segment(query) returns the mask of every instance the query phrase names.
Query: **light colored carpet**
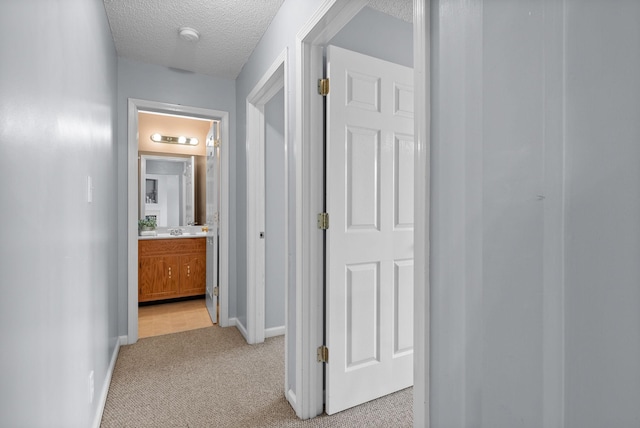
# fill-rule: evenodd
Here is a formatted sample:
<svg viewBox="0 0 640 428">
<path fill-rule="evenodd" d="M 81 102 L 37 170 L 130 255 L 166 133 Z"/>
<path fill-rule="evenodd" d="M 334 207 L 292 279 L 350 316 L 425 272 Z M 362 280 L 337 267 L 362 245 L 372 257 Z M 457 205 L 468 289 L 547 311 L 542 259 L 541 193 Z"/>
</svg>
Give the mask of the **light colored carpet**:
<svg viewBox="0 0 640 428">
<path fill-rule="evenodd" d="M 412 427 L 412 388 L 399 392 L 331 416 L 324 415 L 307 421 L 299 420 L 284 397 L 284 336 L 268 339 L 264 344 L 249 346 L 236 328 L 212 327 L 143 339 L 136 344 L 121 347 L 107 398 L 101 428 L 119 427 L 187 427 L 191 428 L 224 427 Z"/>
</svg>

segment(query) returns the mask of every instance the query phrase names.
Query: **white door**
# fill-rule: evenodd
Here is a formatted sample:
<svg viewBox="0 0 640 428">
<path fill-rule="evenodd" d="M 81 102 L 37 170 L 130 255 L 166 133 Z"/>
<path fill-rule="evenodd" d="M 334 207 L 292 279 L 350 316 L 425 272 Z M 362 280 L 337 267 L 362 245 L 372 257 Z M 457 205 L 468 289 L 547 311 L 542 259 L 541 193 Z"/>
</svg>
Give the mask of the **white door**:
<svg viewBox="0 0 640 428">
<path fill-rule="evenodd" d="M 213 122 L 207 138 L 207 154 L 206 195 L 207 211 L 206 216 L 208 228 L 207 237 L 206 255 L 207 259 L 206 274 L 206 305 L 213 323 L 218 323 L 217 304 L 217 297 L 213 291 L 219 286 L 218 276 L 219 258 L 219 219 L 220 169 L 220 148 L 218 143 L 220 139 L 216 122 Z"/>
<path fill-rule="evenodd" d="M 329 215 L 329 227 L 327 231 L 326 296 L 326 341 L 330 358 L 326 367 L 326 386 L 325 411 L 331 414 L 413 385 L 413 192 L 414 184 L 413 103 L 413 73 L 412 69 L 335 47 L 330 45 L 327 50 L 328 71 L 330 90 L 327 99 L 327 211 Z"/>
</svg>

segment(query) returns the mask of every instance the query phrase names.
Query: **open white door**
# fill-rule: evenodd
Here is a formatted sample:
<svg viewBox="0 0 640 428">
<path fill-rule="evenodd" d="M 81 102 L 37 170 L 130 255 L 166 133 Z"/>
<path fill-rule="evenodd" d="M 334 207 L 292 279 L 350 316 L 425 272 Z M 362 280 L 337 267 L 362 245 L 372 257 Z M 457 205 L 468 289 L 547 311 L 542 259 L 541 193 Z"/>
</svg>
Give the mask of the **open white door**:
<svg viewBox="0 0 640 428">
<path fill-rule="evenodd" d="M 206 195 L 207 207 L 207 211 L 206 215 L 208 227 L 206 253 L 207 263 L 206 272 L 207 276 L 206 281 L 206 305 L 213 323 L 218 323 L 217 302 L 218 298 L 219 282 L 218 265 L 219 267 L 219 226 L 220 164 L 220 147 L 219 124 L 214 120 L 206 139 L 207 149 Z"/>
<path fill-rule="evenodd" d="M 327 49 L 328 72 L 330 89 L 327 99 L 327 211 L 330 217 L 326 248 L 326 339 L 329 355 L 326 371 L 325 413 L 332 414 L 413 385 L 413 236 L 414 210 L 413 73 L 412 69 L 329 45 Z"/>
</svg>

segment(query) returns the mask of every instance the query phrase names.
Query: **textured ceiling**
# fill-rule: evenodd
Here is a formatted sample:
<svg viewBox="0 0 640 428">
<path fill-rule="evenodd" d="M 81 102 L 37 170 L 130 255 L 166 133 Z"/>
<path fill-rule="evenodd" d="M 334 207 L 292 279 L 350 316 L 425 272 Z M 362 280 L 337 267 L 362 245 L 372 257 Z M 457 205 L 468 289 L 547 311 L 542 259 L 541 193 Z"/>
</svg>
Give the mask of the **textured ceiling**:
<svg viewBox="0 0 640 428">
<path fill-rule="evenodd" d="M 369 7 L 379 11 L 390 15 L 410 23 L 413 23 L 413 0 L 369 0 Z"/>
<path fill-rule="evenodd" d="M 106 10 L 118 56 L 144 62 L 224 78 L 236 78 L 284 0 L 104 0 Z M 369 0 L 372 8 L 410 22 L 412 17 L 412 0 Z M 196 43 L 181 40 L 177 30 L 184 26 L 194 28 L 200 33 L 200 40 Z"/>
</svg>

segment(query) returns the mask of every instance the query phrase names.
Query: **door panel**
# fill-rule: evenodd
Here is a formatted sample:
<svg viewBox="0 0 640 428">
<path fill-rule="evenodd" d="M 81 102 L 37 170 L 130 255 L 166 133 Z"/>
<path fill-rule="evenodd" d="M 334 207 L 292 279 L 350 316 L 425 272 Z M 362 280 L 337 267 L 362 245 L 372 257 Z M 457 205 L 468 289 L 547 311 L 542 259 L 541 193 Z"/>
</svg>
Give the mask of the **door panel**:
<svg viewBox="0 0 640 428">
<path fill-rule="evenodd" d="M 395 273 L 394 280 L 394 357 L 399 356 L 412 351 L 413 347 L 413 290 L 414 286 L 413 275 L 413 260 L 400 260 L 394 262 Z"/>
<path fill-rule="evenodd" d="M 359 366 L 368 364 L 379 360 L 379 327 L 378 323 L 379 315 L 379 266 L 376 262 L 366 264 L 356 264 L 347 266 L 346 291 L 346 333 L 347 353 L 346 364 L 347 370 L 351 370 Z"/>
<path fill-rule="evenodd" d="M 152 256 L 148 257 L 140 257 L 139 266 L 139 276 L 138 301 L 142 302 L 165 299 L 176 297 L 179 293 L 178 285 L 179 283 L 179 268 L 178 257 L 174 256 Z"/>
<path fill-rule="evenodd" d="M 380 136 L 378 130 L 348 127 L 347 132 L 346 187 L 346 198 L 348 222 L 346 227 L 351 231 L 358 229 L 379 229 L 380 195 L 379 196 L 380 185 L 379 170 L 378 166 L 380 159 Z"/>
<path fill-rule="evenodd" d="M 331 46 L 327 48 L 328 70 L 331 87 L 327 100 L 327 210 L 330 216 L 330 227 L 327 232 L 326 297 L 326 328 L 329 357 L 326 373 L 326 413 L 331 414 L 410 386 L 413 382 L 413 119 L 412 69 Z"/>
<path fill-rule="evenodd" d="M 197 254 L 181 256 L 180 259 L 180 291 L 181 295 L 201 295 L 205 293 L 206 273 L 206 257 L 204 253 L 202 254 Z"/>
<path fill-rule="evenodd" d="M 394 167 L 395 175 L 394 180 L 395 184 L 394 195 L 394 212 L 395 218 L 394 225 L 396 229 L 403 228 L 408 228 L 413 230 L 414 218 L 414 151 L 413 136 L 409 135 L 396 134 L 394 144 L 394 159 L 395 163 Z"/>
</svg>

